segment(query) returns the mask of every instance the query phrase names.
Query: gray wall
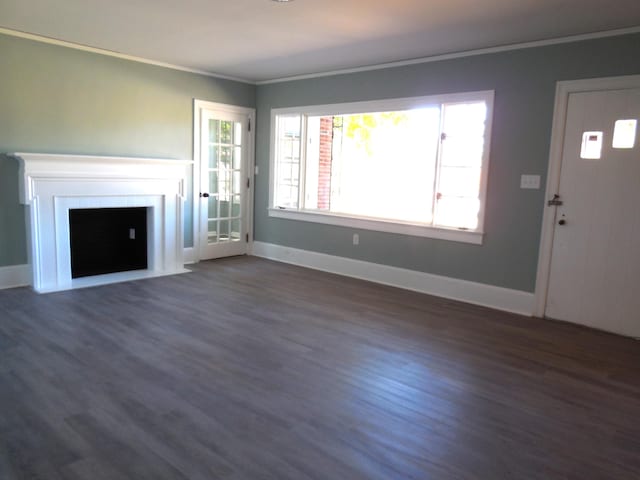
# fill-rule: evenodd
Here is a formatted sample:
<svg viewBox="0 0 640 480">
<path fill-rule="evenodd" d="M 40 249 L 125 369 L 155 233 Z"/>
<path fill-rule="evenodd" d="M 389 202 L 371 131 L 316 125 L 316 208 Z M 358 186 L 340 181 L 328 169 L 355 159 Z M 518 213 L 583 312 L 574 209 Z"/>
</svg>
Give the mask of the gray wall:
<svg viewBox="0 0 640 480">
<path fill-rule="evenodd" d="M 259 86 L 247 85 L 0 35 L 0 153 L 18 151 L 184 158 L 192 157 L 192 98 L 197 98 L 258 108 L 256 161 L 261 171 L 256 183 L 255 240 L 310 250 L 533 292 L 545 192 L 519 189 L 519 176 L 524 173 L 542 174 L 545 181 L 556 81 L 640 73 L 640 34 L 429 63 L 398 68 Z M 424 95 L 489 89 L 496 91 L 484 245 L 480 246 L 392 234 L 360 231 L 360 246 L 351 245 L 352 229 L 267 217 L 269 160 L 269 117 L 271 108 Z M 26 263 L 24 209 L 18 202 L 18 162 L 0 155 L 0 266 Z M 187 209 L 185 245 L 192 245 L 190 202 Z"/>
<path fill-rule="evenodd" d="M 534 288 L 545 190 L 520 190 L 520 174 L 540 174 L 546 180 L 556 81 L 640 73 L 640 34 L 588 41 L 498 53 L 389 69 L 258 86 L 257 94 L 257 163 L 261 171 L 256 183 L 255 240 L 320 252 L 531 292 Z M 479 246 L 453 242 L 360 230 L 360 246 L 352 246 L 353 229 L 268 217 L 269 137 L 270 112 L 272 108 L 460 92 L 495 89 L 495 99 L 484 244 Z"/>
<path fill-rule="evenodd" d="M 24 207 L 18 203 L 18 162 L 1 154 L 17 151 L 192 159 L 192 132 L 193 98 L 251 107 L 255 107 L 255 86 L 133 62 L 8 36 L 0 34 L 0 266 L 27 263 L 25 232 Z M 186 209 L 185 246 L 193 245 L 190 192 Z"/>
</svg>

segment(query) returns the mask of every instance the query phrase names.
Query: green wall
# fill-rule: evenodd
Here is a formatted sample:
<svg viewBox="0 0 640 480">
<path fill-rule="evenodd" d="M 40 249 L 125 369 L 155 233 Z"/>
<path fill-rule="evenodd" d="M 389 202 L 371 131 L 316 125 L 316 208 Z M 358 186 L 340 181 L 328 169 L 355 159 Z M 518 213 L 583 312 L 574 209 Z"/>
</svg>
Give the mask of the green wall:
<svg viewBox="0 0 640 480">
<path fill-rule="evenodd" d="M 192 130 L 193 98 L 251 107 L 255 107 L 255 86 L 188 73 L 13 37 L 0 34 L 0 266 L 27 263 L 24 208 L 18 201 L 18 165 L 16 160 L 1 154 L 15 151 L 187 159 L 192 159 Z M 192 246 L 191 194 L 189 192 L 185 215 L 185 246 Z"/>
<path fill-rule="evenodd" d="M 624 36 L 476 56 L 388 69 L 264 85 L 259 86 L 257 92 L 257 164 L 261 172 L 256 183 L 255 240 L 373 262 L 530 292 L 534 291 L 541 223 L 544 205 L 544 190 L 523 190 L 519 188 L 520 174 L 540 174 L 545 185 L 556 81 L 640 73 L 640 34 Z M 270 109 L 275 108 L 437 94 L 495 89 L 494 114 L 484 244 L 480 246 L 432 239 L 360 230 L 360 246 L 352 246 L 353 229 L 268 217 L 269 139 Z"/>
</svg>

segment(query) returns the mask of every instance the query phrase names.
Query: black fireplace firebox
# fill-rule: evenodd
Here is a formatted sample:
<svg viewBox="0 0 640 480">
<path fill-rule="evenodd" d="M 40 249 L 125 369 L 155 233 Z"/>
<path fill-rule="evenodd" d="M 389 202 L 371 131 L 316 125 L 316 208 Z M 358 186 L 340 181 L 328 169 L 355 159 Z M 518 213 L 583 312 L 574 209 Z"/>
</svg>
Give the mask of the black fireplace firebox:
<svg viewBox="0 0 640 480">
<path fill-rule="evenodd" d="M 73 209 L 69 210 L 70 243 L 71 253 L 71 277 L 75 278 L 119 272 L 144 269 L 148 269 L 147 244 L 147 207 L 135 207 L 133 208 L 107 208 Z"/>
</svg>

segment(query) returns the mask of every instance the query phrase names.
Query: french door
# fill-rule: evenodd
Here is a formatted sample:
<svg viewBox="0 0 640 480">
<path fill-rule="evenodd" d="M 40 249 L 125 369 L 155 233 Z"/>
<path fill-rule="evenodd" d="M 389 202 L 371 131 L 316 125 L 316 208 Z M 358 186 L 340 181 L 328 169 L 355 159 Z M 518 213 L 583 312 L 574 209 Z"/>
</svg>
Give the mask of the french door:
<svg viewBox="0 0 640 480">
<path fill-rule="evenodd" d="M 197 200 L 199 204 L 199 260 L 246 254 L 249 240 L 250 198 L 251 180 L 249 174 L 250 115 L 244 113 L 225 110 L 202 108 L 200 112 L 200 175 L 199 190 L 196 186 Z"/>
</svg>

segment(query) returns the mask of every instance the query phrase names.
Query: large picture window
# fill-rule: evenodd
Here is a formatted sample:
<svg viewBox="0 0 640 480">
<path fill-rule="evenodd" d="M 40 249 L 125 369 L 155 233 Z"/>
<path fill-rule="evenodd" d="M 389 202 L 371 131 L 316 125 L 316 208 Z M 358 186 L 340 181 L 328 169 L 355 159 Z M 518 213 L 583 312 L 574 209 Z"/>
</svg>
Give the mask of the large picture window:
<svg viewBox="0 0 640 480">
<path fill-rule="evenodd" d="M 272 171 L 270 215 L 361 228 L 481 243 L 483 222 L 493 98 L 493 92 L 475 92 L 452 95 L 272 110 Z"/>
</svg>

